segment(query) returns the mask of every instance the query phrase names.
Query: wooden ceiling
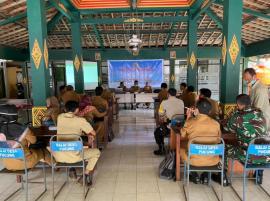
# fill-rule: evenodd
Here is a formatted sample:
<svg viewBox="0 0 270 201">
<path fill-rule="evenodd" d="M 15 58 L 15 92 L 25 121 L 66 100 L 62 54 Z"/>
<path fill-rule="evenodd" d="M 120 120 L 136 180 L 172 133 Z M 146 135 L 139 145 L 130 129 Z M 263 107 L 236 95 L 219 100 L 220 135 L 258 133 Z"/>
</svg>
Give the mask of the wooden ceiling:
<svg viewBox="0 0 270 201">
<path fill-rule="evenodd" d="M 106 48 L 118 48 L 125 47 L 125 45 L 133 33 L 139 33 L 141 40 L 142 38 L 144 48 L 159 47 L 163 47 L 166 45 L 169 47 L 179 47 L 187 45 L 187 22 L 165 22 L 154 20 L 153 22 L 141 23 L 114 23 L 88 24 L 82 24 L 81 28 L 82 34 L 82 46 L 85 48 L 99 48 L 103 46 Z M 25 48 L 28 48 L 28 30 L 26 17 L 21 18 L 15 22 L 6 24 L 1 26 L 1 22 L 12 17 L 23 15 L 26 11 L 26 0 L 2 0 L 0 3 L 0 45 Z M 152 9 L 147 9 L 143 12 L 125 12 L 115 11 L 109 12 L 105 9 L 98 8 L 96 12 L 86 13 L 88 12 L 81 12 L 81 19 L 90 18 L 95 20 L 127 18 L 154 18 L 158 19 L 167 17 L 182 16 L 187 16 L 188 13 L 182 9 L 176 11 L 171 3 L 170 7 L 173 9 L 158 8 L 155 11 L 152 5 Z M 246 44 L 250 44 L 270 38 L 270 20 L 255 17 L 249 14 L 243 13 L 242 41 Z M 198 29 L 197 40 L 199 46 L 221 46 L 222 40 L 222 31 L 213 19 L 206 13 L 202 13 L 198 21 Z M 58 21 L 53 29 L 48 31 L 48 42 L 49 48 L 55 48 L 59 49 L 66 48 L 71 48 L 71 30 L 69 20 L 63 16 Z M 270 13 L 270 0 L 244 0 L 244 8 L 266 14 Z M 107 6 L 112 2 L 118 3 L 123 5 L 128 2 L 130 8 L 130 0 L 73 0 L 73 4 L 82 2 L 89 6 L 92 3 L 104 2 L 99 6 Z M 47 5 L 47 20 L 48 24 L 58 16 L 61 15 L 54 7 Z M 223 14 L 223 7 L 219 4 L 213 3 L 209 9 L 212 13 L 216 15 L 222 20 Z M 155 2 L 158 4 L 163 0 L 137 0 L 138 5 L 149 5 Z M 177 3 L 181 2 L 192 3 L 192 0 L 165 0 L 168 2 Z M 96 10 L 87 8 L 86 10 Z"/>
</svg>

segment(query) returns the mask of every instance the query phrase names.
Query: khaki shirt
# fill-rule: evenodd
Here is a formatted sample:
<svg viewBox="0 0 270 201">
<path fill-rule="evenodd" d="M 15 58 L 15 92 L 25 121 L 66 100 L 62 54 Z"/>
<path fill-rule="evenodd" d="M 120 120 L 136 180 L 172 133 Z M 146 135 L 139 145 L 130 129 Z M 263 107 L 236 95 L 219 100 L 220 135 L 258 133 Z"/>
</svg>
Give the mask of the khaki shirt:
<svg viewBox="0 0 270 201">
<path fill-rule="evenodd" d="M 146 93 L 152 93 L 152 89 L 151 86 L 146 86 L 143 88 L 143 92 Z"/>
<path fill-rule="evenodd" d="M 196 100 L 197 94 L 193 92 L 189 92 L 189 93 L 183 95 L 182 98 L 184 102 L 185 107 L 190 107 L 188 108 L 195 106 L 196 102 Z"/>
<path fill-rule="evenodd" d="M 220 104 L 216 101 L 210 98 L 207 98 L 207 99 L 211 104 L 212 108 L 209 115 L 211 117 L 214 119 L 218 120 L 220 116 L 221 112 L 219 105 Z"/>
<path fill-rule="evenodd" d="M 67 91 L 61 96 L 61 100 L 62 100 L 64 104 L 68 102 L 69 101 L 73 101 L 80 102 L 80 96 L 74 91 Z"/>
<path fill-rule="evenodd" d="M 132 86 L 130 89 L 130 93 L 133 93 L 140 92 L 140 87 L 138 86 Z"/>
<path fill-rule="evenodd" d="M 193 118 L 188 119 L 185 124 L 184 126 L 181 130 L 181 136 L 188 139 L 188 141 L 189 141 L 196 137 L 210 137 L 208 138 L 203 138 L 199 139 L 200 144 L 201 143 L 216 143 L 218 142 L 218 138 L 213 138 L 215 137 L 219 137 L 221 136 L 221 132 L 219 123 L 208 116 L 207 115 L 199 114 L 199 115 Z M 201 156 L 193 155 L 191 158 L 191 164 L 197 166 L 212 166 L 217 164 L 220 160 L 221 159 L 217 156 Z M 188 154 L 188 148 L 186 148 L 186 157 Z"/>
<path fill-rule="evenodd" d="M 79 139 L 77 139 L 72 136 L 68 135 L 71 134 L 82 135 L 91 133 L 94 129 L 92 127 L 87 121 L 85 118 L 79 117 L 75 115 L 72 113 L 63 113 L 58 116 L 57 132 L 57 136 L 59 134 L 63 135 L 67 135 L 66 137 L 60 136 L 62 137 L 58 137 L 58 140 L 72 141 L 73 140 L 75 141 Z M 62 162 L 73 163 L 81 161 L 82 159 L 79 152 L 55 152 L 53 154 L 57 162 Z"/>
<path fill-rule="evenodd" d="M 182 100 L 178 99 L 175 97 L 169 97 L 168 100 L 165 100 L 160 104 L 159 113 L 160 116 L 166 115 L 167 118 L 171 120 L 174 115 L 179 114 L 183 114 L 184 116 L 184 104 Z"/>
<path fill-rule="evenodd" d="M 101 97 L 109 102 L 112 102 L 113 100 L 113 93 L 106 89 L 104 90 L 103 91 L 103 92 L 101 96 Z"/>
<path fill-rule="evenodd" d="M 165 89 L 161 89 L 161 90 L 158 95 L 158 100 L 159 98 L 160 103 L 164 100 L 168 99 L 168 91 Z"/>
<path fill-rule="evenodd" d="M 270 125 L 270 110 L 269 101 L 268 90 L 266 86 L 264 85 L 259 81 L 258 81 L 252 86 L 251 91 L 250 97 L 252 102 L 252 106 L 259 109 L 264 112 L 263 113 L 264 117 L 265 117 L 268 129 L 269 129 Z"/>
<path fill-rule="evenodd" d="M 108 103 L 107 100 L 106 100 L 100 96 L 93 96 L 92 99 L 92 105 L 96 107 L 98 111 L 103 112 L 107 111 L 109 106 L 108 107 Z"/>
</svg>

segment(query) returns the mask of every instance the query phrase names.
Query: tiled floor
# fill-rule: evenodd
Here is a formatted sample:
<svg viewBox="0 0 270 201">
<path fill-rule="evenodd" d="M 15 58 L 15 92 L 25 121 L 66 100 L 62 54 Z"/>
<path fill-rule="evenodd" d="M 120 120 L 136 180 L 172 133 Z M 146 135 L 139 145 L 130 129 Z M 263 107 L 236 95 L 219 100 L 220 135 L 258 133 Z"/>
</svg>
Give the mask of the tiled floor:
<svg viewBox="0 0 270 201">
<path fill-rule="evenodd" d="M 153 133 L 155 126 L 153 116 L 153 111 L 143 110 L 135 111 L 122 111 L 114 126 L 116 137 L 102 153 L 95 176 L 94 183 L 86 199 L 90 201 L 178 201 L 185 200 L 182 183 L 178 182 L 163 180 L 158 178 L 158 168 L 160 161 L 164 158 L 154 156 L 153 151 L 156 147 L 153 137 Z M 217 200 L 214 194 L 208 186 L 204 185 L 191 185 L 191 201 L 212 201 Z M 75 182 L 71 182 L 61 192 L 57 199 L 63 201 L 73 201 L 82 200 L 82 187 Z M 14 177 L 3 175 L 0 180 L 0 200 L 10 192 L 4 189 L 12 189 L 15 187 L 14 182 Z M 264 193 L 250 182 L 249 187 L 248 200 L 256 201 L 254 200 L 265 201 L 270 200 Z M 224 200 L 231 201 L 238 200 L 237 196 L 234 194 L 230 188 L 224 188 Z M 48 190 L 41 200 L 46 201 L 52 200 L 51 195 L 51 175 L 48 169 Z M 30 185 L 30 195 L 31 200 L 42 190 L 40 185 L 33 185 Z M 58 187 L 64 178 L 64 173 L 58 173 L 57 180 Z M 242 188 L 241 180 L 234 182 L 235 187 L 241 192 Z M 266 178 L 269 178 L 269 172 L 265 178 L 265 185 L 270 192 L 270 183 Z M 12 200 L 24 200 L 22 193 L 14 197 Z M 31 174 L 31 178 L 38 178 L 40 172 L 36 171 Z M 219 185 L 214 184 L 214 188 L 218 189 Z"/>
</svg>

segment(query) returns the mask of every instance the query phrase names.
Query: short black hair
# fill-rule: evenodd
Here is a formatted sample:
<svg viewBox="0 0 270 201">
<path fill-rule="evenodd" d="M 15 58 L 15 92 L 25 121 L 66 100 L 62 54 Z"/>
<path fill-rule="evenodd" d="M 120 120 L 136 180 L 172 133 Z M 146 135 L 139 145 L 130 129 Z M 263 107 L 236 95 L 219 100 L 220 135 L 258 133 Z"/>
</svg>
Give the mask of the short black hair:
<svg viewBox="0 0 270 201">
<path fill-rule="evenodd" d="M 103 92 L 103 88 L 100 86 L 99 86 L 95 88 L 95 92 L 96 96 L 101 96 Z"/>
<path fill-rule="evenodd" d="M 194 90 L 195 90 L 193 86 L 188 86 L 187 90 L 190 92 L 194 92 Z"/>
<path fill-rule="evenodd" d="M 183 82 L 179 85 L 185 87 L 186 89 L 187 85 L 187 84 Z"/>
<path fill-rule="evenodd" d="M 212 94 L 211 90 L 207 88 L 201 88 L 200 90 L 200 94 L 201 94 L 206 97 L 209 98 L 211 98 L 211 94 Z"/>
<path fill-rule="evenodd" d="M 168 91 L 168 93 L 172 96 L 176 96 L 177 91 L 176 90 L 175 88 L 170 88 Z"/>
<path fill-rule="evenodd" d="M 248 68 L 244 70 L 244 73 L 248 73 L 252 76 L 256 75 L 256 73 L 255 69 L 252 68 Z"/>
<path fill-rule="evenodd" d="M 167 89 L 168 85 L 167 87 L 167 83 L 162 83 L 161 86 L 161 88 L 163 88 Z"/>
<path fill-rule="evenodd" d="M 72 85 L 67 85 L 66 88 L 67 91 L 73 91 L 74 89 Z"/>
<path fill-rule="evenodd" d="M 65 89 L 66 87 L 66 85 L 62 85 L 59 87 L 59 91 L 61 91 Z"/>
<path fill-rule="evenodd" d="M 241 94 L 236 97 L 236 102 L 242 105 L 249 106 L 251 105 L 251 101 L 250 97 L 246 94 Z"/>
<path fill-rule="evenodd" d="M 77 108 L 78 110 L 79 107 L 79 103 L 75 101 L 68 101 L 65 105 L 66 112 L 75 112 Z"/>
<path fill-rule="evenodd" d="M 212 107 L 211 103 L 206 99 L 204 98 L 202 98 L 198 100 L 196 104 L 196 106 L 201 114 L 209 115 L 210 111 L 211 111 Z"/>
<path fill-rule="evenodd" d="M 138 83 L 138 80 L 135 80 L 134 83 Z"/>
</svg>

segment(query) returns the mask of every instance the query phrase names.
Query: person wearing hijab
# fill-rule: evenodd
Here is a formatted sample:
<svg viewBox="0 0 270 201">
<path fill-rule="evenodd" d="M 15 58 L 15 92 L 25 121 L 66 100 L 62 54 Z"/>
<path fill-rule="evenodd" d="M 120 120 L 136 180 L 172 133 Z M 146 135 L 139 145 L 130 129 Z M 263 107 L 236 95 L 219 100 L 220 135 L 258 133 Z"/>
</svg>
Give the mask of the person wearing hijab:
<svg viewBox="0 0 270 201">
<path fill-rule="evenodd" d="M 78 116 L 83 117 L 85 117 L 93 126 L 97 134 L 97 139 L 99 143 L 104 141 L 105 131 L 104 118 L 103 118 L 107 113 L 107 111 L 103 112 L 99 112 L 95 106 L 92 106 L 91 100 L 89 96 L 86 95 L 82 97 L 82 98 L 79 105 L 79 111 Z"/>
<path fill-rule="evenodd" d="M 60 105 L 58 99 L 54 96 L 53 96 L 46 99 L 47 109 L 45 113 L 45 115 L 42 120 L 42 124 L 46 126 L 56 125 L 57 123 L 57 118 L 60 113 Z"/>
</svg>

